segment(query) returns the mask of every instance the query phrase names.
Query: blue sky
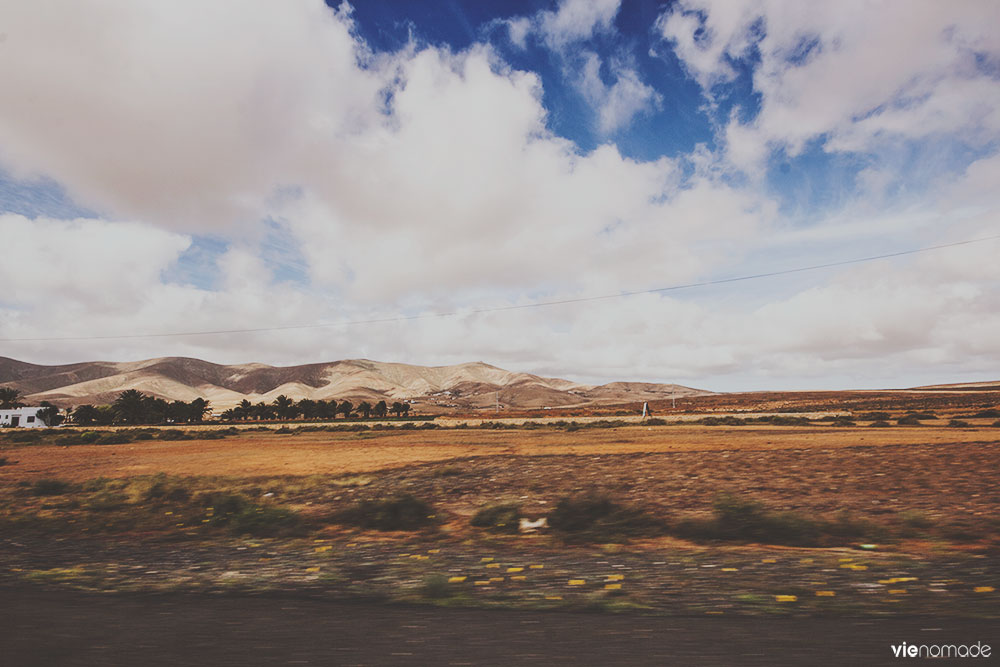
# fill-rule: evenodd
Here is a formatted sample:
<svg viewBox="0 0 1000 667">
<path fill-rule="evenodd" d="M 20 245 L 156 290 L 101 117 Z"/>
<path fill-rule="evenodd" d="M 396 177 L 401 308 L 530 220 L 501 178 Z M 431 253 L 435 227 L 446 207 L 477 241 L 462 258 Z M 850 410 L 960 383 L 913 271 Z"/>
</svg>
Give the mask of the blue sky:
<svg viewBox="0 0 1000 667">
<path fill-rule="evenodd" d="M 0 280 L 15 287 L 0 302 L 0 354 L 42 363 L 187 354 L 221 362 L 303 363 L 356 356 L 433 365 L 480 359 L 505 367 L 596 382 L 619 379 L 673 381 L 716 389 L 876 387 L 995 378 L 1000 371 L 1000 309 L 995 240 L 847 267 L 676 292 L 484 314 L 478 310 L 643 290 L 831 262 L 997 235 L 1000 168 L 1000 44 L 994 34 L 1000 10 L 989 2 L 807 5 L 789 0 L 453 2 L 279 3 L 252 0 L 199 7 L 123 1 L 85 10 L 68 1 L 46 10 L 30 5 L 0 7 L 0 85 L 0 233 L 21 240 L 0 267 Z M 336 326 L 217 336 L 158 334 L 319 324 Z M 353 324 L 402 315 L 419 319 L 387 324 Z"/>
</svg>

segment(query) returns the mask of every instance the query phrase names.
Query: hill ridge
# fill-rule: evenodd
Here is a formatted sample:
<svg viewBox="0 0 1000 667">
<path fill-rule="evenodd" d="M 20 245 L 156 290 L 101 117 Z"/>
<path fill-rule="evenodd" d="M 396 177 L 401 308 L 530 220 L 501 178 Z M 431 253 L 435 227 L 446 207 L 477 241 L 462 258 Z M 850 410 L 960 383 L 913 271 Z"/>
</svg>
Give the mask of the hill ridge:
<svg viewBox="0 0 1000 667">
<path fill-rule="evenodd" d="M 190 357 L 160 357 L 128 362 L 93 361 L 49 366 L 0 357 L 0 385 L 19 389 L 29 403 L 47 400 L 60 406 L 110 403 L 122 390 L 135 389 L 163 399 L 189 401 L 200 396 L 210 401 L 216 410 L 226 409 L 244 400 L 269 402 L 282 393 L 293 399 L 408 400 L 417 402 L 424 410 L 435 412 L 492 407 L 497 400 L 511 408 L 569 407 L 653 400 L 713 393 L 680 385 L 622 381 L 596 385 L 508 370 L 480 361 L 438 366 L 428 366 L 363 359 L 348 359 L 289 366 L 274 366 L 255 362 L 225 365 Z"/>
</svg>

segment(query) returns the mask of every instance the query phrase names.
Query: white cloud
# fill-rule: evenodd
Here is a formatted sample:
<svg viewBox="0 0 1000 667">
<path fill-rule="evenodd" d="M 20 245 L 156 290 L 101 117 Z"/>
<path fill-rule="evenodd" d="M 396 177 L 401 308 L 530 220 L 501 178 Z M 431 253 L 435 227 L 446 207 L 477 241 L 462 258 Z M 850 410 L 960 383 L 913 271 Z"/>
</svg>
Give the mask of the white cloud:
<svg viewBox="0 0 1000 667">
<path fill-rule="evenodd" d="M 602 134 L 607 135 L 627 126 L 636 115 L 657 108 L 662 103 L 662 96 L 651 87 L 643 83 L 635 70 L 616 63 L 611 67 L 615 82 L 611 85 L 605 84 L 600 74 L 601 60 L 595 52 L 586 53 L 579 84 L 581 91 L 598 114 L 598 129 Z"/>
<path fill-rule="evenodd" d="M 538 30 L 546 43 L 552 50 L 562 50 L 572 43 L 588 40 L 597 32 L 609 30 L 620 7 L 620 0 L 563 0 L 556 11 L 541 11 L 536 18 Z"/>
<path fill-rule="evenodd" d="M 357 356 L 422 363 L 453 363 L 477 358 L 516 369 L 582 378 L 674 380 L 720 389 L 800 383 L 880 386 L 948 368 L 960 380 L 988 372 L 1000 355 L 995 246 L 987 243 L 793 279 L 477 315 L 473 309 L 645 289 L 868 254 L 939 241 L 986 236 L 997 218 L 997 157 L 986 156 L 908 209 L 886 212 L 863 197 L 806 230 L 790 229 L 767 195 L 729 182 L 721 157 L 702 146 L 686 157 L 645 162 L 627 158 L 611 143 L 588 153 L 549 132 L 539 76 L 509 68 L 487 45 L 459 51 L 412 45 L 397 53 L 374 55 L 354 31 L 347 9 L 335 13 L 319 3 L 219 3 L 197 10 L 174 3 L 98 4 L 85 9 L 52 1 L 0 7 L 7 37 L 0 60 L 0 164 L 20 175 L 46 173 L 75 197 L 120 222 L 0 217 L 0 235 L 24 242 L 0 264 L 0 281 L 11 287 L 0 301 L 0 338 L 262 328 L 462 311 L 464 316 L 406 322 L 198 337 L 5 344 L 4 354 L 44 362 L 186 354 L 223 362 L 297 363 Z M 760 2 L 706 7 L 707 38 L 687 41 L 699 19 L 676 12 L 657 24 L 706 87 L 733 77 L 726 58 L 746 52 L 754 17 L 768 18 L 756 82 L 765 102 L 756 123 L 726 126 L 728 159 L 751 169 L 775 146 L 794 148 L 820 132 L 838 151 L 869 146 L 881 137 L 929 132 L 989 137 L 996 132 L 994 90 L 968 59 L 968 49 L 995 50 L 995 37 L 974 20 L 984 5 L 961 5 L 944 33 L 919 15 L 882 36 L 884 59 L 869 62 L 874 33 L 906 5 L 876 5 L 865 14 Z M 580 45 L 612 28 L 618 5 L 568 3 L 532 19 L 532 29 L 582 57 L 578 84 L 596 107 L 601 131 L 612 133 L 660 100 L 623 60 L 604 66 Z M 219 278 L 211 289 L 164 281 L 198 230 L 223 235 L 230 248 L 214 259 Z M 266 229 L 302 253 L 306 284 L 275 281 Z M 802 37 L 817 34 L 819 50 L 799 64 L 787 62 Z M 885 189 L 885 164 L 875 164 L 865 177 L 872 191 Z M 926 52 L 906 55 L 923 40 Z"/>
<path fill-rule="evenodd" d="M 656 26 L 694 78 L 713 96 L 712 86 L 734 79 L 731 61 L 746 58 L 752 47 L 760 56 L 753 75 L 753 86 L 761 95 L 760 115 L 747 127 L 732 119 L 727 130 L 733 160 L 750 171 L 771 148 L 781 146 L 794 156 L 813 138 L 823 137 L 830 151 L 874 151 L 883 142 L 924 138 L 936 134 L 955 135 L 974 143 L 995 139 L 1000 130 L 1000 91 L 993 76 L 976 64 L 977 53 L 995 59 L 1000 55 L 1000 41 L 992 27 L 1000 21 L 1000 5 L 981 2 L 953 2 L 868 3 L 864 1 L 814 4 L 783 0 L 744 0 L 737 2 L 686 0 L 662 15 Z"/>
</svg>

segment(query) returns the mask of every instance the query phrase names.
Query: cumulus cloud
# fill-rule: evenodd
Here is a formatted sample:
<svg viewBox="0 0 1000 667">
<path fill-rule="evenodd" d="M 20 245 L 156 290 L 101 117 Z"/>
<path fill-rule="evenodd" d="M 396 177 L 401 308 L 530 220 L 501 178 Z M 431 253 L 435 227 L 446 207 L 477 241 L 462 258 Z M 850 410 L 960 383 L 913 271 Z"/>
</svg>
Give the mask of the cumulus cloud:
<svg viewBox="0 0 1000 667">
<path fill-rule="evenodd" d="M 736 2 L 685 0 L 663 13 L 656 25 L 660 35 L 672 45 L 679 59 L 712 99 L 720 93 L 715 87 L 735 79 L 734 62 L 754 62 L 753 87 L 761 96 L 759 115 L 746 125 L 734 117 L 727 130 L 733 161 L 750 172 L 774 146 L 797 155 L 811 139 L 823 138 L 826 150 L 868 152 L 887 141 L 920 139 L 937 134 L 955 134 L 972 143 L 994 139 L 1000 131 L 1000 91 L 991 68 L 983 64 L 1000 57 L 1000 41 L 992 28 L 1000 18 L 1000 9 L 994 3 L 964 2 L 943 4 L 938 2 L 886 3 L 849 2 L 814 5 L 785 0 L 743 0 Z"/>
<path fill-rule="evenodd" d="M 18 178 L 49 177 L 102 218 L 66 220 L 1 215 L 0 234 L 18 244 L 0 265 L 0 282 L 14 286 L 0 301 L 0 337 L 13 338 L 233 330 L 333 323 L 328 327 L 166 338 L 5 343 L 4 354 L 44 362 L 186 354 L 223 362 L 298 363 L 359 356 L 420 363 L 455 363 L 477 358 L 517 369 L 585 379 L 677 380 L 718 389 L 830 383 L 880 386 L 934 363 L 963 379 L 983 373 L 981 359 L 1000 359 L 995 245 L 985 244 L 781 281 L 491 313 L 476 310 L 653 288 L 860 256 L 907 246 L 988 235 L 997 213 L 997 156 L 986 154 L 902 211 L 881 209 L 863 196 L 804 230 L 783 219 L 776 201 L 727 170 L 734 163 L 750 170 L 778 147 L 792 153 L 819 135 L 831 151 L 867 151 L 889 136 L 995 137 L 996 87 L 975 54 L 997 52 L 986 3 L 961 5 L 942 22 L 933 3 L 905 19 L 905 6 L 877 5 L 864 12 L 775 2 L 709 3 L 685 0 L 655 25 L 709 97 L 737 75 L 731 63 L 760 51 L 752 83 L 761 96 L 761 112 L 749 123 L 736 114 L 719 129 L 719 151 L 701 145 L 688 155 L 645 161 L 628 157 L 611 142 L 588 152 L 550 131 L 540 76 L 512 68 L 487 44 L 460 50 L 411 44 L 393 53 L 373 53 L 359 34 L 347 6 L 332 11 L 321 3 L 221 2 L 195 10 L 179 3 L 102 3 L 86 8 L 50 0 L 0 7 L 6 38 L 0 45 L 0 166 Z M 533 36 L 563 56 L 605 135 L 612 135 L 664 99 L 624 58 L 598 54 L 587 41 L 612 33 L 619 3 L 564 2 L 551 11 L 511 21 L 511 40 L 526 45 Z M 188 285 L 174 270 L 199 233 L 226 239 L 206 260 L 218 276 L 211 286 Z M 883 190 L 890 165 L 875 160 L 863 178 L 870 191 Z M 407 322 L 349 323 L 426 314 Z M 898 18 L 897 31 L 877 32 Z"/>
<path fill-rule="evenodd" d="M 596 128 L 602 136 L 608 136 L 628 126 L 637 115 L 659 108 L 663 96 L 642 80 L 638 71 L 621 53 L 606 63 L 593 49 L 587 48 L 587 43 L 598 35 L 613 35 L 615 31 L 613 23 L 620 9 L 620 0 L 563 0 L 556 10 L 542 10 L 529 17 L 515 17 L 506 21 L 509 39 L 518 47 L 525 49 L 529 35 L 535 35 L 543 45 L 560 58 L 564 75 L 586 100 L 596 115 Z"/>
</svg>

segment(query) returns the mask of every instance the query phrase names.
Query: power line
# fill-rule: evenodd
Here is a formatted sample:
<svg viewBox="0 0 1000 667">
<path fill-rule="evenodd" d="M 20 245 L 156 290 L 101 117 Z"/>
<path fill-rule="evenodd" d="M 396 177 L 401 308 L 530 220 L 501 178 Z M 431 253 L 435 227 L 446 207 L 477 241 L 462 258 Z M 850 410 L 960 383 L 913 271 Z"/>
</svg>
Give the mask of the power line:
<svg viewBox="0 0 1000 667">
<path fill-rule="evenodd" d="M 863 263 L 1000 239 L 999 235 L 985 237 L 865 257 L 768 272 L 641 290 L 511 305 L 466 310 L 348 321 L 237 329 L 158 333 L 110 335 L 21 338 L 1 338 L 2 343 L 109 340 L 179 337 L 255 333 L 402 322 L 476 314 L 482 314 L 622 298 L 639 295 L 669 292 L 758 279 Z"/>
</svg>

